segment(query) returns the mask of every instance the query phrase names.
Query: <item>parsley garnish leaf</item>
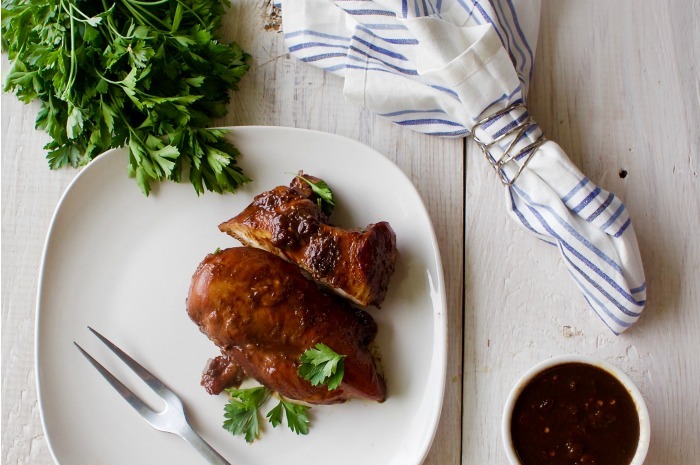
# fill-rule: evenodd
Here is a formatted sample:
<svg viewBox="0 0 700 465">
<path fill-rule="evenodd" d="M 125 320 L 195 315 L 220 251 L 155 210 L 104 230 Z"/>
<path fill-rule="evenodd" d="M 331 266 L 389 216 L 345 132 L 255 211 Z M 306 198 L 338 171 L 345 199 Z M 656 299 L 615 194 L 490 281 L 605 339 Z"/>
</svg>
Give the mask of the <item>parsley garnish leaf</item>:
<svg viewBox="0 0 700 465">
<path fill-rule="evenodd" d="M 297 434 L 307 435 L 309 431 L 309 421 L 307 413 L 308 408 L 310 407 L 290 402 L 280 396 L 279 397 L 279 402 L 266 416 L 274 428 L 282 422 L 283 411 L 287 419 L 287 424 L 290 429 Z"/>
<path fill-rule="evenodd" d="M 318 196 L 317 203 L 324 213 L 329 216 L 332 212 L 335 206 L 333 192 L 325 181 L 321 180 L 314 182 L 298 173 L 297 176 L 298 177 L 309 185 L 314 193 Z"/>
<path fill-rule="evenodd" d="M 243 389 L 230 388 L 225 391 L 231 396 L 224 409 L 224 419 L 223 428 L 235 435 L 243 434 L 248 443 L 252 442 L 260 435 L 259 418 L 259 410 L 261 406 L 267 399 L 269 395 L 269 391 L 263 386 L 253 388 Z"/>
<path fill-rule="evenodd" d="M 268 420 L 272 425 L 273 427 L 277 427 L 278 425 L 282 423 L 282 419 L 284 411 L 281 399 L 280 401 L 274 408 L 270 410 L 266 416 Z"/>
<path fill-rule="evenodd" d="M 260 436 L 260 409 L 270 396 L 270 392 L 264 385 L 252 388 L 242 389 L 231 388 L 224 390 L 229 394 L 230 398 L 224 409 L 224 419 L 223 428 L 235 435 L 244 435 L 246 442 L 251 443 Z M 309 431 L 309 421 L 307 413 L 309 407 L 288 401 L 278 394 L 279 403 L 267 413 L 266 417 L 274 428 L 282 423 L 284 415 L 287 419 L 287 425 L 294 433 L 306 435 Z"/>
<path fill-rule="evenodd" d="M 340 384 L 344 375 L 344 361 L 345 355 L 340 355 L 323 343 L 319 343 L 314 346 L 316 347 L 307 349 L 302 355 L 300 359 L 301 363 L 298 368 L 298 375 L 302 378 L 308 381 L 314 386 L 326 384 L 329 390 L 337 389 Z"/>
</svg>

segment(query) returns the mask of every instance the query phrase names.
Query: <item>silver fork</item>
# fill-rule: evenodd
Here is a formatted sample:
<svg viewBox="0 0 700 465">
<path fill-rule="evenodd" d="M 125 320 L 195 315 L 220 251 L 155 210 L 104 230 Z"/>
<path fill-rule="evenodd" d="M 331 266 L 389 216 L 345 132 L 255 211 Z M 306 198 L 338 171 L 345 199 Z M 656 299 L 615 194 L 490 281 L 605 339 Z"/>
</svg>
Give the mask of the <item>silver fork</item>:
<svg viewBox="0 0 700 465">
<path fill-rule="evenodd" d="M 89 330 L 94 334 L 150 387 L 158 395 L 164 400 L 166 405 L 163 411 L 157 412 L 148 406 L 128 388 L 74 341 L 74 343 L 81 352 L 102 375 L 133 408 L 152 426 L 157 430 L 176 434 L 185 440 L 201 454 L 210 463 L 216 465 L 232 465 L 197 434 L 188 423 L 181 400 L 174 392 L 137 362 L 107 339 L 92 328 L 88 326 Z"/>
</svg>

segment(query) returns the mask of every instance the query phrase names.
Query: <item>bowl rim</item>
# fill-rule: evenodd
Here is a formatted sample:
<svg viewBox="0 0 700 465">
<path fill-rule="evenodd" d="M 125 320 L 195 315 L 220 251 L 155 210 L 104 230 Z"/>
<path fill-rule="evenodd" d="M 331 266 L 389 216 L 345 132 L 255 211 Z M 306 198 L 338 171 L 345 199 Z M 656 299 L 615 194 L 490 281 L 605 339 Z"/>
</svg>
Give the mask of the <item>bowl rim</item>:
<svg viewBox="0 0 700 465">
<path fill-rule="evenodd" d="M 510 429 L 512 414 L 516 401 L 527 384 L 537 375 L 543 371 L 558 365 L 570 363 L 581 363 L 591 365 L 603 369 L 620 381 L 630 394 L 637 408 L 640 426 L 639 440 L 637 445 L 637 449 L 629 465 L 642 465 L 646 457 L 650 442 L 651 428 L 648 410 L 642 394 L 627 374 L 607 361 L 588 355 L 567 354 L 553 357 L 538 363 L 520 375 L 511 389 L 504 405 L 501 424 L 501 433 L 503 446 L 510 465 L 521 465 L 511 438 Z"/>
</svg>

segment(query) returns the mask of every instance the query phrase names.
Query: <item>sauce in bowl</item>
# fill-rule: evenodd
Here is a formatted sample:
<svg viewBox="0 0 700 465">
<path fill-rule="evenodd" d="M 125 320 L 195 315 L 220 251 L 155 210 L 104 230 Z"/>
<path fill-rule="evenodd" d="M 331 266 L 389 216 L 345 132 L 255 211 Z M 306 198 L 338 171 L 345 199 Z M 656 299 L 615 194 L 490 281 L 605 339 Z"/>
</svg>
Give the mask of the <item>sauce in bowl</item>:
<svg viewBox="0 0 700 465">
<path fill-rule="evenodd" d="M 510 424 L 510 434 L 516 454 L 523 465 L 629 465 L 635 455 L 640 439 L 640 421 L 637 407 L 627 388 L 614 376 L 604 369 L 585 363 L 563 363 L 551 367 L 535 375 L 523 388 L 514 404 Z"/>
</svg>

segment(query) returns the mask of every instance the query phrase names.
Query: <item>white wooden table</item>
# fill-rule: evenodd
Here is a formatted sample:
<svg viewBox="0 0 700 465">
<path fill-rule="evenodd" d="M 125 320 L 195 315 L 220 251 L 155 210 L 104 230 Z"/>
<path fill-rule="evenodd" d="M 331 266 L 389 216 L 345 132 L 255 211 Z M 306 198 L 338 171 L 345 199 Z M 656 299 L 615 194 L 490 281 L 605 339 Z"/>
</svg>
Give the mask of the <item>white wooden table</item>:
<svg viewBox="0 0 700 465">
<path fill-rule="evenodd" d="M 541 28 L 529 107 L 549 139 L 556 140 L 592 180 L 623 198 L 631 213 L 644 259 L 649 295 L 645 313 L 637 325 L 619 337 L 613 336 L 590 310 L 567 275 L 557 251 L 516 228 L 506 216 L 501 185 L 471 142 L 426 137 L 394 125 L 342 100 L 340 81 L 288 56 L 268 2 L 244 0 L 234 6 L 226 32 L 254 56 L 253 66 L 233 99 L 225 125 L 274 125 L 310 128 L 348 136 L 369 145 L 397 163 L 412 180 L 424 198 L 439 239 L 447 282 L 449 321 L 449 353 L 447 387 L 441 423 L 426 465 L 505 463 L 499 431 L 502 404 L 518 374 L 549 356 L 567 353 L 591 354 L 608 360 L 626 371 L 642 391 L 649 407 L 653 433 L 647 464 L 692 465 L 700 460 L 700 157 L 700 1 L 543 0 Z M 52 464 L 40 422 L 34 375 L 34 328 L 38 265 L 52 212 L 75 171 L 48 171 L 41 148 L 48 137 L 32 128 L 38 106 L 23 106 L 12 95 L 2 94 L 2 464 L 26 465 Z"/>
</svg>

